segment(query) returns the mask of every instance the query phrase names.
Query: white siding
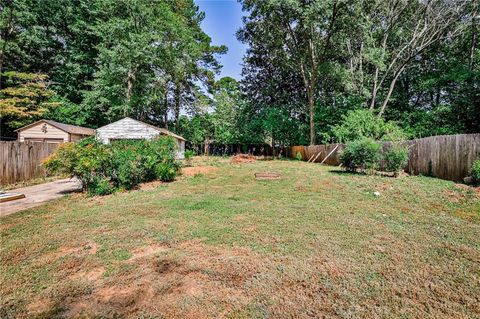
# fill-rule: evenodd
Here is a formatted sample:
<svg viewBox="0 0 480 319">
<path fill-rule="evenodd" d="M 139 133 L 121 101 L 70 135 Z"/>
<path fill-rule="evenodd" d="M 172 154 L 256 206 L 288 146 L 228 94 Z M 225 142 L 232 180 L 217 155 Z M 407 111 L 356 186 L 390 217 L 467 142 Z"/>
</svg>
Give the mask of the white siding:
<svg viewBox="0 0 480 319">
<path fill-rule="evenodd" d="M 158 131 L 153 128 L 138 121 L 129 118 L 126 118 L 102 127 L 97 130 L 97 138 L 106 144 L 110 143 L 110 139 L 151 139 L 159 135 L 159 131 Z"/>
<path fill-rule="evenodd" d="M 152 139 L 161 134 L 158 130 L 144 123 L 134 120 L 130 118 L 125 118 L 123 119 L 112 123 L 97 129 L 96 132 L 97 139 L 103 143 L 108 144 L 113 140 L 118 139 Z M 177 159 L 184 159 L 185 141 L 176 138 L 178 144 Z"/>
<path fill-rule="evenodd" d="M 177 159 L 184 159 L 185 157 L 185 153 L 184 155 L 185 149 L 185 141 L 178 139 L 177 138 L 178 148 L 177 155 Z"/>
<path fill-rule="evenodd" d="M 36 125 L 18 132 L 18 139 L 20 142 L 24 142 L 25 138 L 30 139 L 63 139 L 64 142 L 69 142 L 69 134 L 49 124 L 41 122 Z M 42 126 L 45 126 L 46 132 L 42 131 Z"/>
</svg>

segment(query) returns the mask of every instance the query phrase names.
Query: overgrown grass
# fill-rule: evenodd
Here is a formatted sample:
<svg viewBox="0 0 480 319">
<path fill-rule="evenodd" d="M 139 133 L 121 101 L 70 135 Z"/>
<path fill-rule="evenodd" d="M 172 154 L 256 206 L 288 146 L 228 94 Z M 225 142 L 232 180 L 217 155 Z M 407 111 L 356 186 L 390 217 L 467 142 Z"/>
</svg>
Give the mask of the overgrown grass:
<svg viewBox="0 0 480 319">
<path fill-rule="evenodd" d="M 178 180 L 147 191 L 140 190 L 93 198 L 75 194 L 40 207 L 1 219 L 1 318 L 72 316 L 182 318 L 188 317 L 265 318 L 291 317 L 386 318 L 472 318 L 480 315 L 479 299 L 480 293 L 480 203 L 478 190 L 427 177 L 394 178 L 348 174 L 331 167 L 296 161 L 263 161 L 235 165 L 224 159 L 210 158 L 193 164 L 212 166 L 211 170 L 191 176 L 181 176 Z M 281 172 L 281 180 L 254 180 L 254 172 Z"/>
</svg>

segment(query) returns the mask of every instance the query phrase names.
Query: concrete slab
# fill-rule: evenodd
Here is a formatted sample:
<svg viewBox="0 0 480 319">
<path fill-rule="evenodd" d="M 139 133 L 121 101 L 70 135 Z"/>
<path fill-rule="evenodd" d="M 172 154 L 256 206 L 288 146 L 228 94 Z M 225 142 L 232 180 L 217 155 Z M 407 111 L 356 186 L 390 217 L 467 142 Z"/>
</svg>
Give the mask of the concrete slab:
<svg viewBox="0 0 480 319">
<path fill-rule="evenodd" d="M 9 190 L 12 193 L 16 193 L 25 194 L 25 198 L 3 203 L 0 203 L 0 217 L 6 216 L 26 209 L 41 205 L 46 202 L 72 192 L 81 191 L 81 182 L 76 179 L 62 179 L 51 182 L 32 186 Z"/>
</svg>

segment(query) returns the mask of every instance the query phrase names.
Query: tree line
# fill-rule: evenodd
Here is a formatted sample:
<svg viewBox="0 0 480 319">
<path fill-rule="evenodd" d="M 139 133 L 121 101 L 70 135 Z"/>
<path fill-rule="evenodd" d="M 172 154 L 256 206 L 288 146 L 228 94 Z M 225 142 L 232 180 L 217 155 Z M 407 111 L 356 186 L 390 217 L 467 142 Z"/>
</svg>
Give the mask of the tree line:
<svg viewBox="0 0 480 319">
<path fill-rule="evenodd" d="M 204 13 L 190 0 L 6 0 L 1 2 L 0 85 L 2 120 L 2 135 L 10 135 L 13 129 L 41 115 L 67 123 L 97 127 L 127 115 L 163 126 L 173 125 L 178 126 L 181 112 L 193 112 L 194 104 L 214 83 L 214 76 L 219 70 L 218 55 L 226 53 L 226 46 L 212 46 L 210 37 L 202 31 L 200 24 L 204 18 Z"/>
<path fill-rule="evenodd" d="M 200 27 L 204 15 L 192 0 L 6 0 L 1 4 L 0 81 L 0 106 L 2 113 L 2 135 L 11 134 L 13 129 L 39 116 L 51 118 L 62 122 L 96 127 L 128 115 L 170 129 L 182 135 L 195 145 L 210 141 L 221 144 L 260 144 L 283 145 L 323 143 L 341 140 L 351 130 L 362 130 L 362 126 L 378 125 L 379 121 L 402 130 L 403 135 L 410 138 L 442 134 L 480 132 L 480 51 L 478 47 L 479 1 L 455 0 L 240 0 L 244 11 L 243 25 L 236 37 L 248 46 L 240 82 L 230 78 L 214 79 L 221 67 L 218 59 L 228 48 L 214 45 Z"/>
</svg>

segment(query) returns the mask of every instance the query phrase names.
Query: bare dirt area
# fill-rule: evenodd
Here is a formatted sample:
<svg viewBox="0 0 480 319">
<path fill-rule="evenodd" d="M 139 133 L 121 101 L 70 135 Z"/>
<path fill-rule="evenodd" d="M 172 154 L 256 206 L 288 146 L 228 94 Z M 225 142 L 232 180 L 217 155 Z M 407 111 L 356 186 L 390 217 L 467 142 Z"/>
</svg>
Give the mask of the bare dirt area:
<svg viewBox="0 0 480 319">
<path fill-rule="evenodd" d="M 168 318 L 210 318 L 234 313 L 236 309 L 243 309 L 253 300 L 244 286 L 256 271 L 261 269 L 260 260 L 252 253 L 243 249 L 233 251 L 213 249 L 195 241 L 181 243 L 176 247 L 167 247 L 157 244 L 153 244 L 136 248 L 130 258 L 122 263 L 126 266 L 122 270 L 107 277 L 98 274 L 103 268 L 79 275 L 69 277 L 71 284 L 86 287 L 73 294 L 60 285 L 49 294 L 28 304 L 30 315 L 41 317 L 54 314 L 61 317 L 100 317 L 115 318 L 119 317 L 138 318 L 141 314 L 148 317 L 160 314 Z"/>
<path fill-rule="evenodd" d="M 182 168 L 182 175 L 187 176 L 194 176 L 198 174 L 202 174 L 206 175 L 207 174 L 212 173 L 218 170 L 218 167 L 212 166 L 195 166 L 191 167 L 186 167 Z"/>
<path fill-rule="evenodd" d="M 256 161 L 258 159 L 254 156 L 249 154 L 237 154 L 231 158 L 231 163 L 237 164 L 242 163 L 252 163 Z"/>
</svg>

